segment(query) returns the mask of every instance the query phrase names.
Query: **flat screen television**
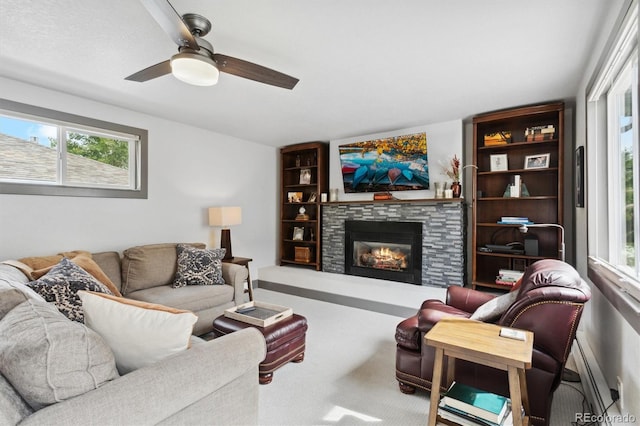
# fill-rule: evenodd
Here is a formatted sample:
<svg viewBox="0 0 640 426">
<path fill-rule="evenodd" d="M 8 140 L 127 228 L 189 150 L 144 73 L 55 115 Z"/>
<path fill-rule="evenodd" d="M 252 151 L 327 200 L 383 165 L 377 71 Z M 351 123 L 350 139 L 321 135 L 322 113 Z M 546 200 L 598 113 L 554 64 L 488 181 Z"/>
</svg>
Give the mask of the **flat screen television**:
<svg viewBox="0 0 640 426">
<path fill-rule="evenodd" d="M 424 190 L 429 189 L 429 175 L 426 133 L 419 133 L 351 143 L 339 146 L 339 153 L 344 189 L 345 193 L 402 191 L 407 190 Z"/>
</svg>

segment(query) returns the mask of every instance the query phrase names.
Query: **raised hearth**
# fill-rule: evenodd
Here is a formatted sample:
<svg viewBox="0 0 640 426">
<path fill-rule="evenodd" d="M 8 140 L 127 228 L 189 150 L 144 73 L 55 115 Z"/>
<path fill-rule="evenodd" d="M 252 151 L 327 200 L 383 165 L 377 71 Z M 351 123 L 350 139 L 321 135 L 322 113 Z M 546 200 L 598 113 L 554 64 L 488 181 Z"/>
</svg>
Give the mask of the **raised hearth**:
<svg viewBox="0 0 640 426">
<path fill-rule="evenodd" d="M 465 279 L 464 234 L 464 201 L 432 200 L 349 202 L 325 203 L 322 207 L 322 271 L 345 274 L 345 254 L 346 250 L 345 237 L 345 222 L 350 220 L 376 222 L 416 222 L 421 224 L 422 231 L 421 276 L 421 285 L 447 287 L 453 285 L 464 285 Z"/>
</svg>

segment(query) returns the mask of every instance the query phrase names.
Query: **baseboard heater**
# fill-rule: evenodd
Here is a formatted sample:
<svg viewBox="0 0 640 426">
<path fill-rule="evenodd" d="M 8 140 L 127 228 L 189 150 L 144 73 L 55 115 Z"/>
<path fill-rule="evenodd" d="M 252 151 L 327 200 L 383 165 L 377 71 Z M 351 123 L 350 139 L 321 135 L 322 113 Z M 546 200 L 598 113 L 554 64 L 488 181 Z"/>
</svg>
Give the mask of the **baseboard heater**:
<svg viewBox="0 0 640 426">
<path fill-rule="evenodd" d="M 610 426 L 628 426 L 630 422 L 624 422 L 624 417 L 616 403 L 612 404 L 612 400 L 609 387 L 590 347 L 583 332 L 578 331 L 575 342 L 572 348 L 572 354 L 581 379 L 581 383 L 587 399 L 593 411 L 591 414 L 595 424 Z M 603 412 L 607 409 L 606 414 Z"/>
</svg>

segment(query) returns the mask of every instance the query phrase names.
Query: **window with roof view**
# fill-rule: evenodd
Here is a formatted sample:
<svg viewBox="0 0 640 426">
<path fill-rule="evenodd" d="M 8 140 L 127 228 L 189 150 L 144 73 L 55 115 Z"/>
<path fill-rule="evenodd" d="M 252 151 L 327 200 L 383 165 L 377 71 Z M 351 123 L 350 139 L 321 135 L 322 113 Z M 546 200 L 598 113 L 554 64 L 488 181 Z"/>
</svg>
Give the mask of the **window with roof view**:
<svg viewBox="0 0 640 426">
<path fill-rule="evenodd" d="M 8 193 L 146 198 L 146 131 L 127 127 L 8 101 L 0 101 L 0 192 Z"/>
</svg>

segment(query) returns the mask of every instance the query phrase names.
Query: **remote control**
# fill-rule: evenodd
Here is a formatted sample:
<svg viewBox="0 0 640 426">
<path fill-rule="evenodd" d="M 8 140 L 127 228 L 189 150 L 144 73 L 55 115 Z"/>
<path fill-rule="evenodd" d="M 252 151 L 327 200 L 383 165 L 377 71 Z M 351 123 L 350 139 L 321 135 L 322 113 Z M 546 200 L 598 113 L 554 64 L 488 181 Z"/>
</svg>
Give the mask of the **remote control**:
<svg viewBox="0 0 640 426">
<path fill-rule="evenodd" d="M 255 307 L 249 306 L 249 307 L 238 309 L 237 308 L 236 313 L 238 313 L 242 314 L 250 312 L 256 309 Z"/>
<path fill-rule="evenodd" d="M 525 339 L 525 334 L 523 331 L 509 328 L 502 328 L 500 332 L 500 336 L 503 337 L 519 340 L 524 341 Z"/>
</svg>

